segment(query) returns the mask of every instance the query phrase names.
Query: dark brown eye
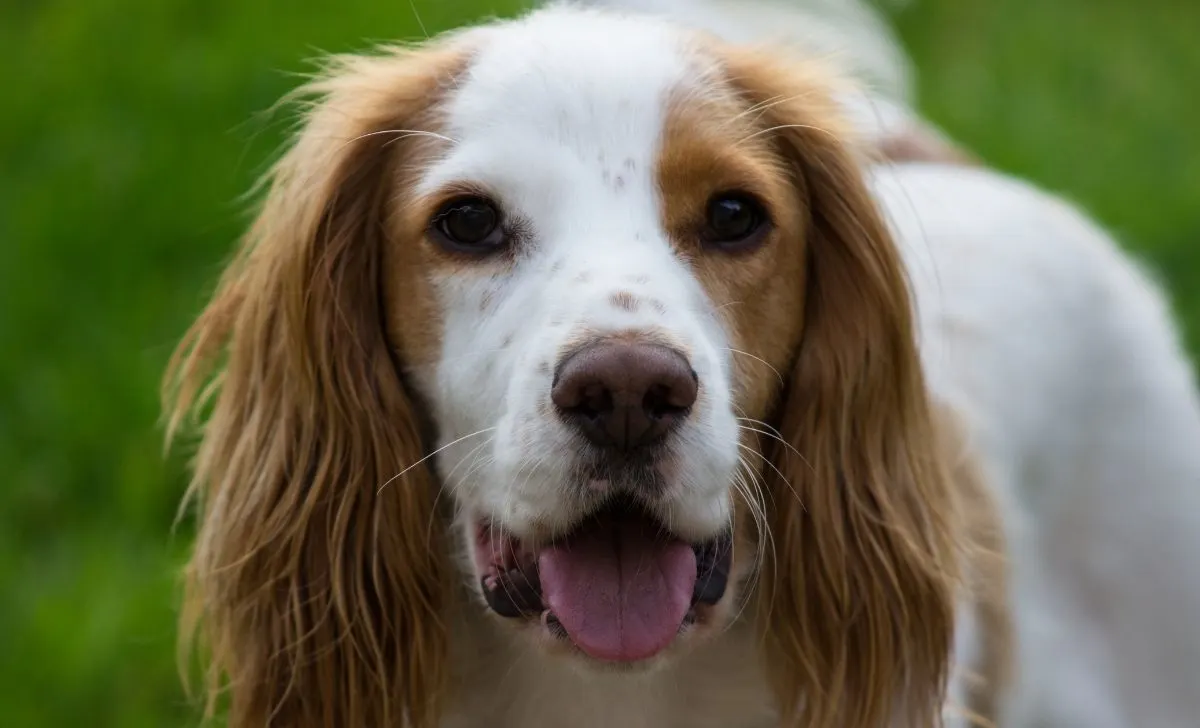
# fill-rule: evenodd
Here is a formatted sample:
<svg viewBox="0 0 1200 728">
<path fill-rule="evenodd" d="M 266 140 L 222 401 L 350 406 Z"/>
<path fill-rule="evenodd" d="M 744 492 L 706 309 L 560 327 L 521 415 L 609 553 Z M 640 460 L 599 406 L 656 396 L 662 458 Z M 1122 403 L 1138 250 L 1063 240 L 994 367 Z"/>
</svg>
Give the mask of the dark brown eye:
<svg viewBox="0 0 1200 728">
<path fill-rule="evenodd" d="M 505 242 L 500 213 L 492 203 L 485 199 L 477 197 L 466 197 L 453 200 L 443 205 L 435 215 L 431 223 L 431 232 L 446 246 L 461 250 L 482 253 L 493 251 Z"/>
<path fill-rule="evenodd" d="M 704 235 L 707 242 L 718 247 L 731 247 L 738 248 L 756 242 L 765 228 L 766 216 L 760 204 L 748 195 L 740 193 L 723 193 L 713 197 L 708 203 Z"/>
</svg>

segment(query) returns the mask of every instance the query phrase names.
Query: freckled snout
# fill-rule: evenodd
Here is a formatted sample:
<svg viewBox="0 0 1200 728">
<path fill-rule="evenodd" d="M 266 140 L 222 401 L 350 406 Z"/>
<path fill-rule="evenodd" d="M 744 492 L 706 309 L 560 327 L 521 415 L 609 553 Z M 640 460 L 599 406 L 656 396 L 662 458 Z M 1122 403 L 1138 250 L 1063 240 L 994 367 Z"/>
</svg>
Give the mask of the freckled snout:
<svg viewBox="0 0 1200 728">
<path fill-rule="evenodd" d="M 550 396 L 561 415 L 595 445 L 614 450 L 629 451 L 655 444 L 661 440 L 688 415 L 697 398 L 698 388 L 697 376 L 681 353 L 665 346 L 651 344 L 606 342 L 589 346 L 571 354 L 559 365 Z"/>
</svg>

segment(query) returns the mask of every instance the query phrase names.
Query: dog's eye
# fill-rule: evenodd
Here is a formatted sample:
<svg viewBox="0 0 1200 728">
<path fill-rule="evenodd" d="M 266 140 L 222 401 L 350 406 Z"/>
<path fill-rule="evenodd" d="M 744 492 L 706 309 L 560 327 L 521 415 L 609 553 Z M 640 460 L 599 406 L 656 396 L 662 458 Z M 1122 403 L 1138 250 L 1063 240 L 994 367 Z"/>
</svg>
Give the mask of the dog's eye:
<svg viewBox="0 0 1200 728">
<path fill-rule="evenodd" d="M 431 231 L 443 244 L 456 249 L 474 252 L 488 252 L 502 245 L 505 237 L 501 222 L 501 214 L 493 204 L 485 199 L 477 197 L 466 197 L 453 200 L 443 205 L 432 219 Z"/>
<path fill-rule="evenodd" d="M 757 241 L 765 228 L 766 216 L 760 204 L 749 195 L 741 193 L 723 193 L 712 197 L 707 206 L 704 236 L 709 244 L 724 248 L 739 248 Z"/>
</svg>

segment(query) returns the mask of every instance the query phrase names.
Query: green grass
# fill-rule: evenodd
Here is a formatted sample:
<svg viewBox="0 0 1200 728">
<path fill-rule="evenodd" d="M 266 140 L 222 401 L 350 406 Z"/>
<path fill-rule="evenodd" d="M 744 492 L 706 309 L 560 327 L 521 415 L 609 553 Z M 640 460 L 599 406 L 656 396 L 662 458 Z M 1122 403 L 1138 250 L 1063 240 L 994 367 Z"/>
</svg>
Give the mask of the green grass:
<svg viewBox="0 0 1200 728">
<path fill-rule="evenodd" d="M 173 660 L 176 572 L 188 542 L 187 525 L 173 535 L 171 525 L 184 482 L 180 460 L 162 458 L 156 403 L 157 381 L 171 348 L 203 301 L 246 218 L 238 198 L 280 143 L 279 126 L 255 121 L 318 52 L 363 49 L 370 41 L 423 36 L 406 1 L 266 2 L 224 0 L 7 1 L 0 5 L 0 429 L 0 709 L 8 726 L 173 726 L 193 724 L 196 716 L 179 690 Z M 1200 47 L 1191 41 L 1200 25 L 1200 5 L 1089 0 L 922 0 L 895 18 L 921 69 L 921 99 L 928 114 L 994 164 L 1077 199 L 1163 272 L 1194 341 L 1200 337 L 1200 165 L 1193 129 L 1200 107 L 1193 80 L 1200 75 Z M 523 4 L 519 1 L 415 0 L 428 32 Z"/>
</svg>

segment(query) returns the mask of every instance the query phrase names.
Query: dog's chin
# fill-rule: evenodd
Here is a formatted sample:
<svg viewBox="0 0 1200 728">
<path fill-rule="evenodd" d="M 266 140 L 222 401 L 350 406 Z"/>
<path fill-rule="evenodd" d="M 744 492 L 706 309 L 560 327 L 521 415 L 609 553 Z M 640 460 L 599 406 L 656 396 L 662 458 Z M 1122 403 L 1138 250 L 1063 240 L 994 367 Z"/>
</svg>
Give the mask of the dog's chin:
<svg viewBox="0 0 1200 728">
<path fill-rule="evenodd" d="M 517 537 L 500 524 L 483 520 L 473 524 L 473 546 L 480 593 L 491 614 L 549 653 L 570 657 L 591 668 L 623 672 L 655 669 L 707 634 L 718 631 L 726 611 L 722 608 L 729 586 L 733 545 L 732 534 L 723 532 L 697 543 L 678 537 L 640 506 L 628 501 L 612 501 L 582 519 L 561 535 L 538 544 Z"/>
</svg>

